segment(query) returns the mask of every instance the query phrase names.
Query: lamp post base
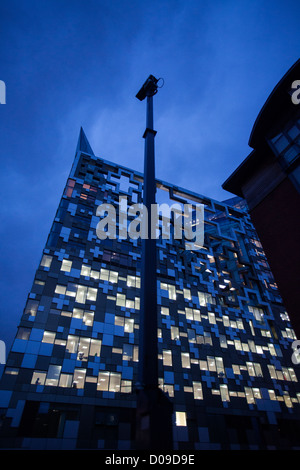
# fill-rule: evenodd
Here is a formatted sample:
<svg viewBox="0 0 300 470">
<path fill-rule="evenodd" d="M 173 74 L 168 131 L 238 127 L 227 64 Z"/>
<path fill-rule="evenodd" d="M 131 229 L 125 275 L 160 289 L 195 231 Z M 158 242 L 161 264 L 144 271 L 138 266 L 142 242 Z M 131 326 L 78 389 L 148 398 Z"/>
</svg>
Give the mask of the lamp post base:
<svg viewBox="0 0 300 470">
<path fill-rule="evenodd" d="M 168 397 L 160 388 L 149 388 L 145 389 L 137 390 L 136 428 L 136 450 L 154 450 L 169 451 L 173 450 L 172 418 L 173 406 Z"/>
</svg>

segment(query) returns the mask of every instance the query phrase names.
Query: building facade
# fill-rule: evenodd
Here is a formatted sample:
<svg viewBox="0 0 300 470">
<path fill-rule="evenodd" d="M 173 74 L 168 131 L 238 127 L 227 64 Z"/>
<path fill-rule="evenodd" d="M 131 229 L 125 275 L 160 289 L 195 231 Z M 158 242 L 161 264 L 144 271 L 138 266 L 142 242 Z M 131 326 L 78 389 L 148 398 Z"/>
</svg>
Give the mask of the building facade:
<svg viewBox="0 0 300 470">
<path fill-rule="evenodd" d="M 299 247 L 300 233 L 300 219 L 298 215 L 300 210 L 300 59 L 290 69 L 274 88 L 261 110 L 254 124 L 249 141 L 249 145 L 253 150 L 249 155 L 225 182 L 223 188 L 245 199 L 248 205 L 251 218 L 259 236 L 288 313 L 297 336 L 300 337 L 300 324 L 299 305 L 297 292 L 300 279 L 300 251 Z"/>
<path fill-rule="evenodd" d="M 143 175 L 95 156 L 81 129 L 74 162 L 37 270 L 1 380 L 0 401 L 1 410 L 0 449 L 107 449 L 120 450 L 135 449 L 136 394 L 139 354 L 139 323 L 141 267 L 141 248 L 139 239 L 99 239 L 96 230 L 99 219 L 96 212 L 98 206 L 104 203 L 119 205 L 121 195 L 131 204 L 142 201 Z M 175 239 L 171 229 L 169 238 L 157 239 L 158 353 L 159 385 L 173 404 L 172 440 L 174 450 L 299 449 L 300 379 L 299 369 L 293 360 L 292 344 L 296 338 L 261 245 L 243 200 L 237 198 L 222 203 L 161 181 L 157 181 L 157 202 L 196 203 L 203 204 L 205 211 L 204 245 L 196 250 L 186 250 L 185 241 Z"/>
</svg>

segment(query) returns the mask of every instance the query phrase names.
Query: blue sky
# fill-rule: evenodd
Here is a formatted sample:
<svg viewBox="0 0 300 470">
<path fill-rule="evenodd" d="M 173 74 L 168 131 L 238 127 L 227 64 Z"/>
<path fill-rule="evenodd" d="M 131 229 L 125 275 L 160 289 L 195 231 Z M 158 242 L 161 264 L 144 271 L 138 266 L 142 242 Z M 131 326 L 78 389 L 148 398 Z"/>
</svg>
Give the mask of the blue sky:
<svg viewBox="0 0 300 470">
<path fill-rule="evenodd" d="M 154 99 L 156 139 L 156 174 L 159 178 L 219 200 L 231 197 L 220 186 L 249 153 L 248 140 L 255 118 L 274 86 L 299 57 L 300 30 L 299 25 L 300 3 L 296 1 L 164 0 L 2 0 L 0 6 L 0 79 L 6 82 L 6 105 L 0 105 L 1 211 L 0 239 L 1 247 L 1 272 L 0 339 L 5 341 L 8 349 L 14 337 L 41 254 L 74 157 L 79 131 L 82 125 L 96 155 L 143 172 L 145 104 L 138 101 L 134 96 L 149 74 L 164 78 L 165 84 Z"/>
</svg>

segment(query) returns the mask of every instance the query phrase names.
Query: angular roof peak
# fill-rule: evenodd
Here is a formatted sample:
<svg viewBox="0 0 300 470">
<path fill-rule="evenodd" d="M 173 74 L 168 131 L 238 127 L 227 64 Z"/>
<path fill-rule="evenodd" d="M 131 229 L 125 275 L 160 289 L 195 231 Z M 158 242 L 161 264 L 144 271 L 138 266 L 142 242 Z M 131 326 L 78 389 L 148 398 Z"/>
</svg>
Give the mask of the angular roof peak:
<svg viewBox="0 0 300 470">
<path fill-rule="evenodd" d="M 82 127 L 81 126 L 80 131 L 77 145 L 76 152 L 81 151 L 90 155 L 95 155 L 90 145 Z"/>
</svg>

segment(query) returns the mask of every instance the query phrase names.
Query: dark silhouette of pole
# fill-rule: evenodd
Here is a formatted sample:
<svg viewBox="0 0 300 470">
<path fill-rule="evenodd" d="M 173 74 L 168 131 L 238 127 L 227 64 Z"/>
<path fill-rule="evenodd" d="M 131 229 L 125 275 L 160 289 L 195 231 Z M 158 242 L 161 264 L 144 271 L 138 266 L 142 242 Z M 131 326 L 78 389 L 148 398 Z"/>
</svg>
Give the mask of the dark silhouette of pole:
<svg viewBox="0 0 300 470">
<path fill-rule="evenodd" d="M 153 128 L 153 97 L 157 92 L 157 80 L 154 76 L 150 75 L 136 96 L 142 101 L 147 97 L 146 118 L 146 129 L 143 136 L 145 140 L 144 159 L 144 170 L 143 203 L 147 210 L 147 237 L 142 238 L 141 288 L 139 343 L 139 369 L 137 393 L 137 425 L 136 440 L 137 448 L 144 449 L 172 449 L 172 407 L 168 397 L 158 388 L 158 358 L 157 335 L 157 290 L 156 267 L 156 240 L 151 231 L 151 206 L 156 203 L 155 158 L 154 143 L 156 132 Z"/>
<path fill-rule="evenodd" d="M 151 205 L 156 203 L 155 165 L 154 148 L 154 141 L 156 133 L 153 128 L 153 90 L 151 86 L 147 96 L 146 121 L 146 129 L 143 136 L 145 140 L 144 159 L 144 172 L 143 203 L 147 210 L 147 238 L 142 238 L 141 283 L 140 327 L 139 360 L 139 382 L 143 388 L 157 388 L 158 384 L 157 357 L 157 301 L 156 266 L 156 239 L 151 236 Z"/>
</svg>

